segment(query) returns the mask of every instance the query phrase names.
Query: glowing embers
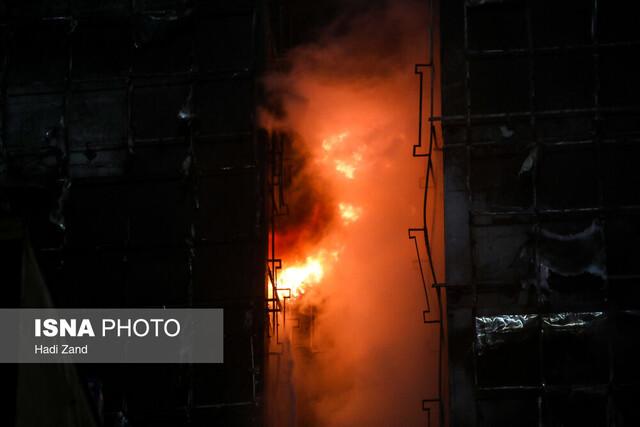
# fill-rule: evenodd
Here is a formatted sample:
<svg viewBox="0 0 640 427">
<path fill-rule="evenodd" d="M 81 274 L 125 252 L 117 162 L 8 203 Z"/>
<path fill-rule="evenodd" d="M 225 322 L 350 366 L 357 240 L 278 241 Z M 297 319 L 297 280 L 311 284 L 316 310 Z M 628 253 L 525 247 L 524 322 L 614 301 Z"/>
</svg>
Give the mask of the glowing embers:
<svg viewBox="0 0 640 427">
<path fill-rule="evenodd" d="M 356 168 L 355 165 L 347 163 L 347 162 L 340 160 L 336 160 L 335 163 L 335 167 L 337 172 L 338 172 L 348 179 L 354 179 L 355 175 Z"/>
<path fill-rule="evenodd" d="M 322 142 L 322 147 L 324 151 L 328 153 L 328 152 L 332 151 L 335 147 L 341 143 L 351 134 L 347 131 L 341 133 L 327 137 Z"/>
<path fill-rule="evenodd" d="M 345 225 L 347 225 L 356 222 L 360 217 L 362 213 L 362 208 L 357 207 L 350 204 L 344 203 L 339 203 L 338 207 L 339 209 L 340 215 L 343 220 Z"/>
<path fill-rule="evenodd" d="M 353 145 L 358 143 L 352 139 L 350 131 L 345 131 L 329 136 L 323 139 L 321 144 L 323 152 L 322 161 L 329 162 L 333 165 L 335 171 L 342 176 L 350 180 L 354 180 L 358 167 L 363 159 L 362 147 L 356 146 L 354 150 Z"/>
<path fill-rule="evenodd" d="M 362 152 L 358 151 L 353 152 L 348 160 L 338 159 L 334 161 L 336 171 L 338 172 L 348 179 L 353 180 L 358 167 L 362 161 L 363 157 Z"/>
</svg>

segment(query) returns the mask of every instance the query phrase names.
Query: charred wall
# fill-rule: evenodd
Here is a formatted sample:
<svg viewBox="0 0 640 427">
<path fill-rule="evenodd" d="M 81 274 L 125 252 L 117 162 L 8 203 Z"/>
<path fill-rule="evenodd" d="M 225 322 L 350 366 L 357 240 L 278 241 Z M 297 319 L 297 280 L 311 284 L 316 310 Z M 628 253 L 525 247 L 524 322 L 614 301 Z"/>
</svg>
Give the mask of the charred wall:
<svg viewBox="0 0 640 427">
<path fill-rule="evenodd" d="M 451 426 L 633 426 L 640 421 L 632 402 L 638 398 L 638 329 L 640 316 L 638 244 L 640 240 L 637 160 L 639 152 L 637 55 L 640 44 L 636 11 L 628 4 L 592 1 L 458 1 L 441 1 L 442 91 L 442 117 L 436 118 L 442 125 L 444 144 L 446 236 L 446 283 L 449 349 L 450 419 Z"/>
<path fill-rule="evenodd" d="M 265 180 L 265 153 L 257 132 L 255 112 L 260 94 L 256 80 L 273 46 L 268 32 L 270 3 L 258 1 L 44 1 L 29 2 L 0 2 L 1 125 L 0 184 L 2 226 L 0 234 L 2 306 L 20 305 L 22 248 L 32 246 L 56 307 L 222 307 L 225 311 L 225 365 L 113 366 L 79 366 L 82 389 L 90 396 L 98 425 L 161 425 L 261 425 L 262 413 L 264 288 L 266 257 Z M 4 367 L 14 380 L 5 382 L 6 396 L 14 395 L 20 378 L 12 367 Z M 3 423 L 15 417 L 15 401 L 3 413 Z M 41 411 L 65 410 L 46 406 Z M 43 376 L 41 383 L 54 381 Z M 43 384 L 32 383 L 35 391 Z"/>
</svg>

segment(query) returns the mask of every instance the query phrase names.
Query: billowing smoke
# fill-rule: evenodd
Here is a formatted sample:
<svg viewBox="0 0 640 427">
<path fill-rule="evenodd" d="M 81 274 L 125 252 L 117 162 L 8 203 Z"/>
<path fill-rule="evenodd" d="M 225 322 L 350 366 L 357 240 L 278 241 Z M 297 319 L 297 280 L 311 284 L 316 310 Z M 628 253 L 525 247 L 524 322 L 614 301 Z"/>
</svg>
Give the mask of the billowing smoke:
<svg viewBox="0 0 640 427">
<path fill-rule="evenodd" d="M 417 142 L 418 83 L 413 66 L 427 59 L 427 8 L 422 2 L 403 0 L 376 6 L 333 23 L 314 43 L 295 48 L 288 57 L 287 71 L 270 74 L 265 81 L 271 103 L 279 106 L 278 115 L 265 110 L 262 123 L 272 130 L 286 131 L 293 138 L 289 153 L 291 168 L 287 197 L 291 215 L 280 222 L 277 247 L 285 268 L 315 256 L 324 267 L 323 275 L 294 302 L 302 312 L 312 307 L 314 314 L 313 343 L 305 352 L 292 352 L 294 401 L 298 425 L 341 426 L 426 425 L 426 415 L 421 409 L 421 399 L 436 395 L 437 335 L 423 324 L 424 299 L 413 244 L 407 237 L 407 228 L 421 224 L 424 163 L 411 157 L 411 146 Z"/>
</svg>

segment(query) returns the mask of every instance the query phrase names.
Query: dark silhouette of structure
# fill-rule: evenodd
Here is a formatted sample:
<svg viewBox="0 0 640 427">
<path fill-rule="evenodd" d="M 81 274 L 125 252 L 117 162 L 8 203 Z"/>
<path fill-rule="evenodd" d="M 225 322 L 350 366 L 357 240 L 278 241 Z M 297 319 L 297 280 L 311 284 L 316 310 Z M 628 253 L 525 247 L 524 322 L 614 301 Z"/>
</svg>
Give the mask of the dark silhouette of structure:
<svg viewBox="0 0 640 427">
<path fill-rule="evenodd" d="M 636 11 L 628 4 L 594 1 L 549 2 L 545 1 L 441 1 L 442 116 L 434 118 L 442 127 L 444 146 L 446 238 L 446 284 L 449 350 L 450 426 L 631 426 L 640 423 L 633 401 L 637 400 L 638 372 L 639 281 L 638 242 L 640 232 L 637 164 L 639 87 L 635 72 L 640 39 Z"/>
</svg>

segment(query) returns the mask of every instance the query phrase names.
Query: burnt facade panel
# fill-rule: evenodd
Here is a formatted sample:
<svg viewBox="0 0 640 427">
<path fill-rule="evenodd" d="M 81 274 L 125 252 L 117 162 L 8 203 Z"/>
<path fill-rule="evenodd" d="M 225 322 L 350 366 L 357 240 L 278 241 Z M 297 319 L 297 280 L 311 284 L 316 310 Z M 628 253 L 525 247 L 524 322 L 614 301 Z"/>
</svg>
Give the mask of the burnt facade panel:
<svg viewBox="0 0 640 427">
<path fill-rule="evenodd" d="M 15 267 L 20 272 L 23 248 L 33 247 L 44 282 L 56 307 L 212 307 L 225 309 L 224 365 L 94 365 L 78 368 L 82 390 L 88 394 L 97 425 L 173 426 L 180 425 L 262 425 L 265 342 L 265 271 L 267 251 L 266 182 L 266 151 L 260 146 L 256 113 L 260 100 L 258 77 L 266 65 L 268 40 L 274 35 L 264 27 L 270 19 L 266 2 L 150 1 L 109 0 L 97 2 L 44 0 L 32 2 L 0 2 L 0 240 L 3 260 L 19 259 Z M 22 279 L 3 262 L 0 268 L 9 306 L 18 306 Z M 21 426 L 14 402 L 5 413 L 4 424 Z M 5 391 L 15 394 L 17 377 L 13 373 Z M 53 413 L 64 408 L 45 407 L 42 411 Z"/>
<path fill-rule="evenodd" d="M 636 78 L 632 76 L 639 38 L 634 7 L 592 1 L 550 2 L 516 1 L 494 2 L 458 1 L 442 2 L 440 10 L 441 44 L 442 116 L 435 119 L 442 126 L 445 176 L 445 237 L 449 356 L 450 426 L 545 425 L 634 426 L 627 399 L 637 395 L 637 377 L 628 356 L 637 353 L 637 332 L 634 315 L 640 304 L 634 285 L 637 281 L 637 225 L 640 220 L 637 200 L 635 163 L 638 132 Z"/>
</svg>

